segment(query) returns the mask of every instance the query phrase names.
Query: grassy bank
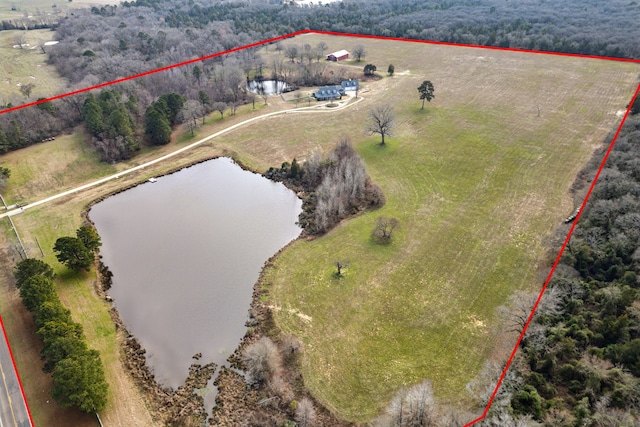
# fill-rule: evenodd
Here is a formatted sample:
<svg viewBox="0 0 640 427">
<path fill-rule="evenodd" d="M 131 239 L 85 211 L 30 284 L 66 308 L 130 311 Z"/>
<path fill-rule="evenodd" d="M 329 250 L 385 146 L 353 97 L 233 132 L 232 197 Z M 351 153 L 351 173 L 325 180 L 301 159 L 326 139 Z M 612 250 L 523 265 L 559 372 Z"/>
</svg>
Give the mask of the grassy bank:
<svg viewBox="0 0 640 427">
<path fill-rule="evenodd" d="M 94 290 L 96 279 L 95 272 L 73 274 L 57 262 L 52 250 L 56 238 L 67 235 L 73 235 L 82 222 L 81 213 L 91 201 L 122 188 L 205 158 L 229 153 L 232 147 L 218 147 L 210 142 L 168 161 L 85 191 L 27 211 L 12 217 L 29 256 L 43 259 L 54 267 L 59 277 L 57 284 L 59 297 L 72 312 L 74 320 L 82 324 L 90 347 L 100 351 L 110 389 L 107 408 L 100 415 L 105 425 L 121 425 L 146 427 L 158 424 L 147 409 L 137 388 L 127 373 L 122 361 L 119 342 L 124 337 L 116 331 L 109 314 L 110 305 L 98 298 Z M 80 128 L 73 134 L 59 137 L 54 141 L 36 145 L 2 155 L 2 164 L 12 170 L 11 180 L 3 195 L 8 204 L 32 202 L 140 164 L 172 151 L 197 139 L 271 108 L 259 104 L 254 112 L 250 105 L 239 108 L 237 114 L 220 120 L 219 113 L 212 114 L 194 136 L 180 129 L 174 135 L 175 142 L 163 147 L 145 148 L 131 161 L 114 165 L 102 164 Z M 19 259 L 15 235 L 6 220 L 1 222 L 0 245 L 0 308 L 36 426 L 69 427 L 94 426 L 97 422 L 94 416 L 60 408 L 52 401 L 49 391 L 51 387 L 50 376 L 42 372 L 39 352 L 42 345 L 33 332 L 34 326 L 30 315 L 23 307 L 12 279 L 14 265 Z"/>
</svg>

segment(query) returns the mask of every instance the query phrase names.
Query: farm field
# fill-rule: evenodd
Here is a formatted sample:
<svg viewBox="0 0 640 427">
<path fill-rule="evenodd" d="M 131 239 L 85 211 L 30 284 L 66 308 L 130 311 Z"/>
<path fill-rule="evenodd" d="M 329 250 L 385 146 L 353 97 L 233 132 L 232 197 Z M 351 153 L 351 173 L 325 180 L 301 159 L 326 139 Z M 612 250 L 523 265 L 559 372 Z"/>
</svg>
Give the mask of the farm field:
<svg viewBox="0 0 640 427">
<path fill-rule="evenodd" d="M 67 0 L 60 1 L 42 0 L 31 0 L 27 1 L 15 0 L 0 0 L 0 20 L 14 20 L 22 18 L 37 19 L 43 19 L 49 16 L 58 14 L 64 16 L 75 9 L 112 4 L 117 4 L 121 2 L 115 0 L 74 0 L 70 2 Z M 55 3 L 56 7 L 52 7 Z M 15 6 L 15 10 L 11 9 Z"/>
<path fill-rule="evenodd" d="M 516 290 L 538 291 L 541 285 L 540 271 L 545 267 L 546 238 L 575 207 L 569 189 L 578 171 L 618 122 L 637 84 L 638 66 L 604 61 L 480 49 L 304 35 L 291 42 L 315 44 L 323 38 L 331 51 L 363 44 L 369 53 L 360 66 L 370 62 L 385 71 L 389 63 L 395 64 L 395 76 L 370 84 L 362 94 L 366 101 L 324 120 L 298 121 L 289 117 L 275 119 L 257 132 L 269 135 L 267 144 L 254 144 L 259 135 L 245 138 L 244 149 L 258 158 L 269 158 L 268 148 L 290 146 L 286 154 L 302 158 L 314 145 L 326 149 L 342 135 L 349 135 L 366 162 L 369 172 L 388 197 L 386 207 L 347 221 L 323 237 L 310 241 L 299 240 L 282 254 L 266 274 L 271 293 L 265 302 L 275 307 L 277 326 L 300 337 L 304 343 L 303 374 L 305 383 L 319 400 L 346 419 L 363 423 L 381 412 L 399 388 L 431 378 L 439 401 L 467 407 L 471 404 L 464 385 L 478 373 L 487 357 L 502 358 L 497 342 L 514 342 L 499 333 L 496 310 Z M 379 104 L 393 104 L 398 118 L 397 131 L 384 148 L 362 132 L 368 110 Z M 390 246 L 378 246 L 369 238 L 378 216 L 396 217 L 401 225 Z M 421 111 L 417 88 L 424 79 L 434 82 L 436 98 Z M 345 277 L 336 280 L 334 261 L 349 261 Z"/>
<path fill-rule="evenodd" d="M 49 30 L 38 30 L 22 31 L 13 30 L 9 31 L 0 31 L 0 76 L 0 105 L 5 105 L 11 101 L 14 105 L 24 104 L 42 97 L 46 97 L 63 92 L 65 85 L 64 80 L 58 76 L 53 66 L 46 64 L 46 56 L 39 47 L 45 42 L 54 40 L 55 33 Z M 28 99 L 21 93 L 20 86 L 29 84 L 35 85 Z M 31 45 L 22 49 L 12 47 L 21 42 Z"/>
<path fill-rule="evenodd" d="M 487 357 L 502 358 L 500 342 L 512 342 L 497 333 L 495 311 L 516 289 L 537 290 L 541 284 L 537 270 L 544 268 L 545 238 L 576 207 L 568 191 L 577 172 L 618 121 L 637 84 L 638 65 L 566 57 L 307 34 L 282 43 L 327 43 L 332 51 L 364 44 L 369 54 L 360 64 L 350 60 L 340 65 L 359 72 L 367 63 L 377 64 L 381 80 L 363 84 L 363 101 L 339 112 L 292 114 L 269 118 L 238 129 L 178 157 L 122 179 L 34 209 L 13 218 L 31 255 L 37 255 L 36 236 L 45 250 L 45 258 L 64 276 L 50 249 L 57 237 L 71 234 L 81 223 L 80 212 L 89 202 L 106 193 L 188 163 L 215 155 L 231 155 L 258 171 L 309 155 L 313 149 L 330 150 L 341 135 L 348 135 L 365 160 L 371 175 L 389 199 L 385 207 L 345 222 L 324 237 L 311 241 L 298 241 L 283 252 L 266 276 L 271 292 L 265 303 L 280 308 L 274 312 L 279 327 L 300 337 L 304 343 L 303 374 L 306 385 L 321 402 L 346 419 L 364 423 L 380 412 L 400 387 L 431 378 L 438 400 L 467 407 L 470 403 L 463 386 L 475 376 Z M 115 165 L 100 164 L 78 133 L 2 156 L 3 165 L 13 170 L 7 194 L 11 201 L 33 201 L 158 157 L 194 139 L 182 132 L 169 146 L 144 151 L 131 161 Z M 103 421 L 116 425 L 151 425 L 150 417 L 118 358 L 117 336 L 108 318 L 108 306 L 93 294 L 94 274 L 66 277 L 60 295 L 105 361 L 112 393 Z M 2 245 L 4 249 L 0 305 L 11 337 L 31 323 L 10 283 L 13 235 L 3 221 Z M 384 148 L 363 131 L 369 109 L 385 103 L 394 105 L 399 126 Z M 46 403 L 44 375 L 33 373 L 22 380 L 37 403 L 31 405 L 37 425 L 50 425 L 62 415 Z M 257 112 L 243 106 L 236 115 L 219 121 L 214 113 L 195 139 L 252 116 L 294 106 L 275 96 Z M 377 216 L 397 217 L 401 224 L 390 246 L 375 246 L 369 238 Z M 33 338 L 18 339 L 14 351 L 28 355 L 17 360 L 22 373 L 40 362 Z M 436 98 L 421 111 L 417 88 L 424 79 L 434 82 Z M 350 261 L 345 277 L 335 280 L 333 263 L 338 259 Z M 94 425 L 95 420 L 78 417 L 74 425 Z M 387 64 L 395 64 L 395 76 L 386 77 Z M 279 54 L 269 49 L 264 58 Z M 291 313 L 303 313 L 312 321 Z"/>
</svg>

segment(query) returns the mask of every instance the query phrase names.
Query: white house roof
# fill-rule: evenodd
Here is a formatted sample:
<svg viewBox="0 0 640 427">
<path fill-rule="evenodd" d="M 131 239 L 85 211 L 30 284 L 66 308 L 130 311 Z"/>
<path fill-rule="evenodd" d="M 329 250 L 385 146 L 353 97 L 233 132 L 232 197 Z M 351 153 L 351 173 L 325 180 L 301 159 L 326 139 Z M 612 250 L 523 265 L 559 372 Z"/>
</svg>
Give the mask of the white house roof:
<svg viewBox="0 0 640 427">
<path fill-rule="evenodd" d="M 334 52 L 326 56 L 334 56 L 337 58 L 346 55 L 347 55 L 350 53 L 346 50 L 341 50 Z"/>
</svg>

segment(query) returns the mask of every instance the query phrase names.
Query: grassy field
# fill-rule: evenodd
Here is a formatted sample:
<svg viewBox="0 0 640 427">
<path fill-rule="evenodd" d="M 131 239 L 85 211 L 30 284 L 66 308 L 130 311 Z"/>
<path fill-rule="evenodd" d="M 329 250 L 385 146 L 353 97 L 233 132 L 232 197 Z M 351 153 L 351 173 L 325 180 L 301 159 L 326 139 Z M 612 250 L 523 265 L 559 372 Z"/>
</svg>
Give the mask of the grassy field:
<svg viewBox="0 0 640 427">
<path fill-rule="evenodd" d="M 4 105 L 11 101 L 16 106 L 43 97 L 47 97 L 62 92 L 64 85 L 64 80 L 59 77 L 52 66 L 46 64 L 46 55 L 38 48 L 32 49 L 33 46 L 41 46 L 44 42 L 54 40 L 55 33 L 49 30 L 14 31 L 0 31 L 0 84 L 0 105 Z M 20 86 L 29 84 L 35 85 L 28 100 L 20 91 Z M 22 49 L 12 47 L 22 40 L 31 46 Z"/>
<path fill-rule="evenodd" d="M 495 356 L 498 320 L 494 312 L 516 289 L 537 290 L 542 285 L 537 274 L 545 253 L 544 239 L 574 207 L 568 190 L 577 172 L 616 123 L 637 85 L 638 66 L 591 60 L 475 49 L 304 35 L 293 42 L 315 44 L 323 38 L 332 50 L 349 48 L 361 41 L 370 53 L 362 64 L 375 63 L 380 71 L 393 62 L 397 75 L 369 85 L 365 103 L 323 120 L 276 119 L 256 132 L 270 135 L 268 144 L 255 144 L 257 135 L 242 140 L 243 148 L 257 158 L 270 158 L 264 147 L 292 147 L 287 153 L 301 157 L 315 144 L 325 149 L 342 134 L 350 135 L 375 181 L 380 184 L 388 199 L 387 206 L 344 223 L 324 237 L 311 241 L 298 241 L 279 258 L 266 277 L 272 285 L 268 303 L 281 308 L 276 315 L 278 326 L 301 337 L 305 345 L 303 364 L 304 381 L 320 401 L 345 418 L 363 422 L 379 413 L 399 388 L 430 378 L 440 401 L 468 406 L 464 385 L 477 374 L 486 357 Z M 378 147 L 376 139 L 363 134 L 367 110 L 384 102 L 395 106 L 398 127 L 387 148 Z M 376 246 L 369 237 L 378 216 L 396 217 L 402 226 L 390 246 Z M 436 99 L 421 112 L 417 88 L 425 78 L 434 83 Z M 345 278 L 334 278 L 335 260 L 349 260 Z M 313 320 L 307 321 L 295 313 L 302 313 Z"/>
<path fill-rule="evenodd" d="M 315 147 L 328 151 L 341 135 L 349 135 L 364 158 L 374 180 L 382 187 L 389 201 L 384 208 L 343 223 L 323 238 L 297 242 L 284 252 L 266 276 L 272 284 L 268 304 L 298 311 L 313 318 L 308 322 L 286 310 L 275 312 L 278 326 L 301 337 L 305 345 L 303 379 L 315 396 L 338 414 L 354 421 L 365 421 L 378 414 L 398 388 L 431 377 L 439 400 L 468 405 L 463 386 L 496 350 L 495 307 L 504 303 L 513 290 L 539 288 L 536 272 L 544 255 L 544 238 L 574 207 L 568 191 L 575 175 L 617 121 L 633 91 L 639 69 L 637 65 L 497 51 L 311 35 L 304 35 L 286 43 L 327 42 L 331 51 L 364 43 L 370 53 L 361 64 L 347 62 L 342 65 L 359 69 L 372 62 L 382 71 L 393 62 L 397 75 L 363 85 L 364 101 L 339 112 L 294 114 L 266 119 L 244 127 L 162 164 L 13 217 L 31 256 L 39 256 L 36 237 L 44 249 L 46 257 L 66 279 L 60 294 L 105 360 L 112 392 L 109 408 L 101 415 L 108 425 L 153 425 L 151 419 L 118 359 L 117 335 L 108 319 L 108 307 L 93 294 L 94 275 L 68 276 L 52 257 L 51 248 L 57 236 L 70 235 L 80 223 L 80 212 L 88 202 L 111 191 L 205 157 L 230 153 L 259 171 L 295 158 L 304 159 Z M 194 138 L 178 133 L 173 144 L 144 152 L 130 162 L 112 166 L 100 164 L 78 134 L 2 156 L 2 163 L 14 172 L 6 194 L 9 203 L 33 201 L 141 163 L 243 119 L 291 106 L 275 96 L 257 112 L 243 106 L 235 116 L 219 120 L 216 112 Z M 37 342 L 26 334 L 31 323 L 10 283 L 12 251 L 5 248 L 0 305 L 21 373 L 28 372 L 25 384 L 37 425 L 71 425 L 58 409 L 47 403 L 46 377 L 32 367 L 39 366 Z M 399 126 L 385 149 L 363 131 L 368 110 L 381 103 L 394 104 Z M 389 246 L 372 244 L 370 234 L 378 215 L 397 217 L 402 225 Z M 435 84 L 436 99 L 421 112 L 416 88 L 427 78 Z M 336 258 L 351 261 L 345 277 L 337 281 L 332 275 Z M 8 248 L 14 239 L 3 221 L 2 247 Z M 74 425 L 93 425 L 94 420 L 77 417 Z"/>
<path fill-rule="evenodd" d="M 111 4 L 119 4 L 120 0 L 75 0 L 71 1 L 65 0 L 58 1 L 46 0 L 0 0 L 0 20 L 15 20 L 28 17 L 31 19 L 42 19 L 52 15 L 58 14 L 64 16 L 76 9 Z M 52 7 L 55 3 L 56 7 Z"/>
</svg>

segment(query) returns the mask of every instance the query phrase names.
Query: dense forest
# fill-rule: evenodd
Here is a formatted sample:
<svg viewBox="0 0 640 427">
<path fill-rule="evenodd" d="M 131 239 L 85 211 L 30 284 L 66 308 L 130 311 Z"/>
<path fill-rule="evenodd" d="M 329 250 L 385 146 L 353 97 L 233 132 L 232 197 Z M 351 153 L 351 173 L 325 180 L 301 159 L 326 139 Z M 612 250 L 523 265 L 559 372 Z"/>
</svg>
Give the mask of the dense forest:
<svg viewBox="0 0 640 427">
<path fill-rule="evenodd" d="M 346 0 L 317 7 L 297 7 L 286 1 L 276 0 L 215 1 L 173 0 L 137 0 L 123 2 L 120 8 L 109 7 L 95 8 L 91 11 L 104 17 L 120 15 L 122 9 L 138 9 L 138 15 L 148 17 L 147 8 L 159 15 L 169 28 L 182 28 L 205 29 L 213 22 L 228 22 L 233 25 L 235 34 L 259 33 L 262 37 L 284 34 L 303 29 L 323 30 L 466 43 L 524 48 L 611 56 L 640 57 L 640 48 L 632 41 L 638 39 L 640 7 L 636 1 L 615 0 L 604 2 L 595 0 L 554 2 L 542 0 L 507 1 L 503 0 Z M 35 28 L 65 26 L 80 13 L 75 12 L 73 17 L 49 17 L 45 20 L 32 18 L 0 22 L 0 29 Z"/>
</svg>

